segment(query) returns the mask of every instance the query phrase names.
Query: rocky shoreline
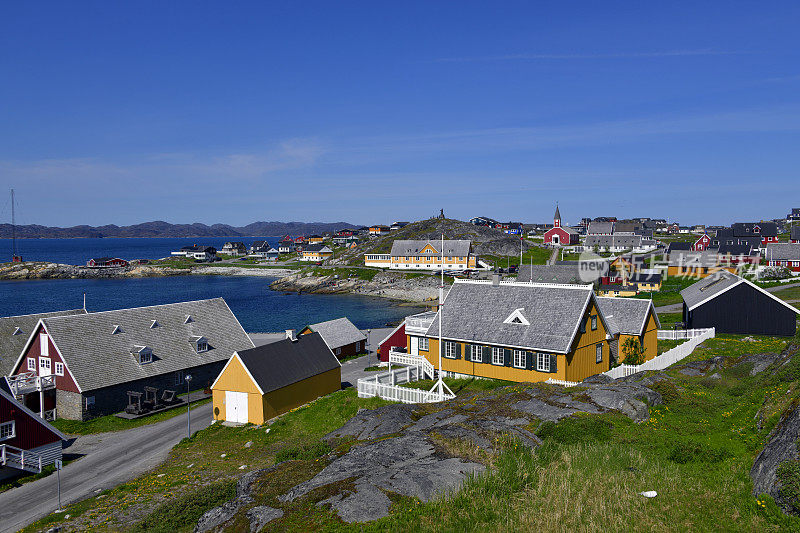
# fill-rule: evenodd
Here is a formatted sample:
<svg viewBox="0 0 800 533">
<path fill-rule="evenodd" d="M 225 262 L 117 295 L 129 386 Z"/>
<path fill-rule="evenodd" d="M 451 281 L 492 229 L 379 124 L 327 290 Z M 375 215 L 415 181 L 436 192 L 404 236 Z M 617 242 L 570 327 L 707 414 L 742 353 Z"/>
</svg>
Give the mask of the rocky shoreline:
<svg viewBox="0 0 800 533">
<path fill-rule="evenodd" d="M 359 278 L 341 278 L 334 275 L 322 276 L 315 275 L 310 271 L 301 271 L 282 278 L 273 282 L 270 286 L 273 290 L 291 292 L 304 292 L 326 294 L 338 294 L 347 293 L 367 295 L 418 303 L 432 302 L 438 298 L 439 279 L 434 276 L 419 276 L 407 279 L 403 273 L 399 272 L 383 271 L 379 272 L 370 280 Z"/>
<path fill-rule="evenodd" d="M 10 263 L 0 266 L 0 280 L 68 279 L 111 279 L 176 276 L 189 275 L 214 275 L 275 277 L 286 276 L 294 271 L 287 269 L 248 268 L 237 266 L 198 266 L 187 269 L 174 268 L 166 266 L 144 265 L 132 265 L 125 267 L 99 268 L 44 262 L 28 262 L 24 263 Z"/>
</svg>

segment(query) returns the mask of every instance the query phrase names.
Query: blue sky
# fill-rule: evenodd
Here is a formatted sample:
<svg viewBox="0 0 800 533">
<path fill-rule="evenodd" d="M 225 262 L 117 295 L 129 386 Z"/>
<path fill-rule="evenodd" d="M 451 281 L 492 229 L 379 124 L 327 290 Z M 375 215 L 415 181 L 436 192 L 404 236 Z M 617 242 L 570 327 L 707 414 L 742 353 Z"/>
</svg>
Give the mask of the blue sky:
<svg viewBox="0 0 800 533">
<path fill-rule="evenodd" d="M 443 208 L 448 216 L 465 219 L 477 215 L 530 222 L 550 220 L 556 200 L 567 223 L 598 215 L 662 217 L 692 224 L 779 217 L 800 204 L 800 32 L 800 4 L 793 2 L 674 2 L 656 7 L 650 2 L 274 2 L 8 2 L 0 21 L 0 185 L 18 190 L 19 222 L 52 225 L 135 223 L 151 220 L 243 224 L 258 220 L 346 221 L 369 223 L 423 219 Z"/>
</svg>

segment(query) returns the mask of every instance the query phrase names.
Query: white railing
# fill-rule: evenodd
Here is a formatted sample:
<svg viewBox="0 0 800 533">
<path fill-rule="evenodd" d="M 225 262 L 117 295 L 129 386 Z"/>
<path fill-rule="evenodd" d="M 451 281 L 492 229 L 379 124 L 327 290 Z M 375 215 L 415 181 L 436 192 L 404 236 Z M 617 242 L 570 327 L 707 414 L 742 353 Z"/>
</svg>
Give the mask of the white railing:
<svg viewBox="0 0 800 533">
<path fill-rule="evenodd" d="M 358 380 L 357 387 L 359 397 L 364 398 L 377 396 L 383 399 L 405 403 L 433 403 L 455 398 L 455 396 L 447 394 L 441 395 L 437 392 L 420 389 L 409 388 L 386 384 L 378 383 L 373 380 L 368 378 Z"/>
<path fill-rule="evenodd" d="M 28 451 L 8 445 L 2 444 L 0 447 L 0 465 L 33 472 L 41 472 L 42 468 L 42 456 L 34 452 Z"/>
<path fill-rule="evenodd" d="M 37 376 L 35 372 L 27 372 L 17 375 L 9 376 L 8 380 L 13 394 L 17 396 L 23 395 L 32 392 L 36 392 L 56 388 L 55 375 Z"/>
<path fill-rule="evenodd" d="M 705 329 L 677 330 L 657 330 L 657 338 L 660 340 L 679 340 L 696 338 L 706 334 L 714 328 L 707 328 Z"/>
<path fill-rule="evenodd" d="M 424 357 L 411 355 L 406 353 L 390 350 L 389 355 L 389 364 L 399 364 L 414 367 L 421 367 L 427 377 L 433 380 L 434 376 L 434 366 Z"/>
<path fill-rule="evenodd" d="M 425 334 L 433 322 L 436 314 L 435 312 L 429 312 L 427 313 L 423 313 L 419 315 L 413 315 L 405 318 L 405 326 L 406 332 Z"/>
<path fill-rule="evenodd" d="M 579 385 L 579 382 L 575 382 L 553 379 L 552 378 L 545 381 L 546 384 L 560 385 L 566 387 L 571 387 Z"/>
<path fill-rule="evenodd" d="M 606 375 L 614 379 L 629 376 L 641 371 L 654 370 L 662 370 L 683 359 L 692 353 L 697 346 L 706 340 L 715 337 L 715 328 L 703 330 L 703 333 L 690 339 L 674 348 L 640 365 L 627 365 L 623 364 L 604 373 Z"/>
</svg>

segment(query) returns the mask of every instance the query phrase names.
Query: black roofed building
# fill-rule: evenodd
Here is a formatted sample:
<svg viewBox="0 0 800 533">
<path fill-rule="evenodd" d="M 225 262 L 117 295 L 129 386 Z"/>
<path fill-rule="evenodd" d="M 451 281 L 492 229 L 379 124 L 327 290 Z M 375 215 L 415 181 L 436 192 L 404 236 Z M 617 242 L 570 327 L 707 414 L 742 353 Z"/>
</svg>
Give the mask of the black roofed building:
<svg viewBox="0 0 800 533">
<path fill-rule="evenodd" d="M 782 300 L 745 279 L 725 271 L 721 271 L 698 282 L 681 291 L 683 302 L 683 321 L 687 329 L 716 328 L 716 333 L 770 335 L 775 336 L 794 336 L 796 331 L 796 316 L 800 311 Z"/>
<path fill-rule="evenodd" d="M 290 330 L 284 340 L 245 350 L 235 351 L 212 385 L 214 419 L 228 422 L 262 424 L 268 420 L 327 394 L 341 389 L 341 365 L 319 333 L 312 333 L 298 337 Z"/>
<path fill-rule="evenodd" d="M 11 386 L 16 387 L 25 405 L 35 411 L 56 409 L 58 418 L 81 420 L 122 411 L 128 404 L 128 391 L 143 393 L 145 387 L 179 392 L 186 388 L 185 375 L 192 374 L 191 386 L 195 389 L 208 387 L 234 351 L 250 348 L 254 345 L 224 300 L 216 298 L 203 300 L 101 312 L 41 318 L 27 336 L 27 341 L 12 369 Z M 27 390 L 30 375 L 55 385 L 46 391 Z"/>
<path fill-rule="evenodd" d="M 367 338 L 348 318 L 340 318 L 315 324 L 308 325 L 300 331 L 300 337 L 315 332 L 320 334 L 327 345 L 336 356 L 339 359 L 360 354 L 365 352 Z"/>
<path fill-rule="evenodd" d="M 791 227 L 790 234 L 790 239 L 792 243 L 800 243 L 800 225 L 795 225 Z"/>
</svg>

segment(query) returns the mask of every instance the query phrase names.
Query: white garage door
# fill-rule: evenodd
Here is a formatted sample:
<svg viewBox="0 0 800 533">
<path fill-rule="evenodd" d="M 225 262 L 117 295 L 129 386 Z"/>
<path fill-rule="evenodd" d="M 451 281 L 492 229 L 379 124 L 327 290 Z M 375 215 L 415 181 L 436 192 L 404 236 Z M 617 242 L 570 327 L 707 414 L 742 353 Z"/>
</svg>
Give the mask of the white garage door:
<svg viewBox="0 0 800 533">
<path fill-rule="evenodd" d="M 225 400 L 226 404 L 226 421 L 241 423 L 248 423 L 248 394 L 243 392 L 226 391 L 226 396 Z"/>
</svg>

